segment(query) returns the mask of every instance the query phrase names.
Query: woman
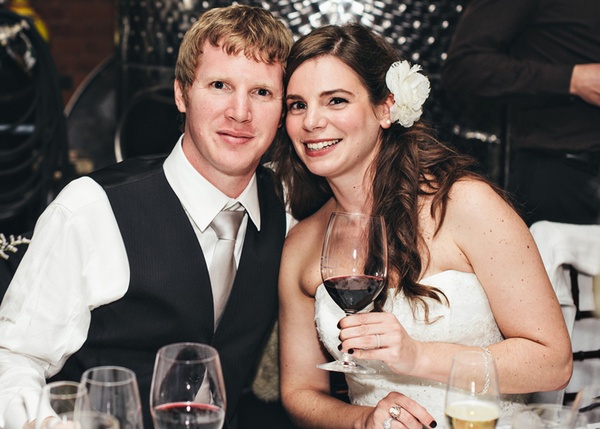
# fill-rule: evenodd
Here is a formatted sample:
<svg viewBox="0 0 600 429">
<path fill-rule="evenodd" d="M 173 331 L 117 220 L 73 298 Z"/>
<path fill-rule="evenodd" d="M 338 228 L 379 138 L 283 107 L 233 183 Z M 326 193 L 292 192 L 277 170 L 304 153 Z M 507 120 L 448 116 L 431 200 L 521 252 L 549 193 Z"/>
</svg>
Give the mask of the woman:
<svg viewBox="0 0 600 429">
<path fill-rule="evenodd" d="M 503 414 L 508 416 L 528 392 L 561 389 L 568 383 L 572 369 L 570 342 L 558 303 L 531 235 L 519 216 L 488 181 L 473 172 L 474 162 L 435 140 L 419 119 L 430 86 L 426 78 L 400 58 L 392 46 L 360 25 L 325 26 L 298 40 L 291 51 L 286 72 L 286 130 L 291 140 L 275 149 L 279 177 L 285 182 L 292 213 L 301 220 L 286 239 L 280 274 L 281 393 L 285 407 L 299 426 L 315 428 L 414 428 L 443 426 L 444 391 L 453 355 L 460 350 L 483 350 L 496 361 L 503 395 Z M 326 224 L 332 211 L 361 212 L 383 215 L 388 229 L 389 278 L 374 311 L 346 317 L 323 290 L 319 262 Z M 329 373 L 315 367 L 340 355 L 341 351 L 350 351 L 355 358 L 381 361 L 378 375 L 346 375 L 352 406 L 329 396 Z M 390 407 L 397 405 L 401 415 L 390 421 Z"/>
</svg>

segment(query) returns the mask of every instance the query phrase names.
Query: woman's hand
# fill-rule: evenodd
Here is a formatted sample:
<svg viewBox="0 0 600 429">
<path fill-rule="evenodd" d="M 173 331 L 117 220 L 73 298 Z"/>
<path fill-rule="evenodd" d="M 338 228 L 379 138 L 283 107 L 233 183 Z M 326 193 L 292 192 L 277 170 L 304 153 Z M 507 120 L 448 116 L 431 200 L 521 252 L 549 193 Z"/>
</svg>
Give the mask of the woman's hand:
<svg viewBox="0 0 600 429">
<path fill-rule="evenodd" d="M 410 429 L 435 428 L 437 424 L 432 416 L 428 413 L 426 409 L 408 397 L 398 392 L 392 392 L 382 399 L 367 417 L 364 427 L 367 429 L 380 429 L 384 428 L 393 429 L 402 429 L 406 428 Z M 392 411 L 396 416 L 394 419 L 389 411 Z M 393 406 L 396 410 L 390 410 Z"/>
<path fill-rule="evenodd" d="M 353 314 L 340 320 L 339 325 L 341 329 L 340 336 L 342 350 L 346 350 L 356 358 L 361 359 L 375 359 L 383 361 L 396 373 L 410 375 L 413 371 L 415 363 L 418 362 L 419 348 L 420 343 L 411 338 L 395 316 L 391 313 L 379 312 Z"/>
</svg>

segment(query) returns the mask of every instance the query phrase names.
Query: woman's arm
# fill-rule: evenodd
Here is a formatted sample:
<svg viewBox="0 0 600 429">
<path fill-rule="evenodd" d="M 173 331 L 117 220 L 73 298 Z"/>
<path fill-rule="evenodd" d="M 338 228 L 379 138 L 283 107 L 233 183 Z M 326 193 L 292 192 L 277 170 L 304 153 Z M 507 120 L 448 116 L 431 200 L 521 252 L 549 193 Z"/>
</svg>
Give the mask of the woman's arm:
<svg viewBox="0 0 600 429">
<path fill-rule="evenodd" d="M 280 273 L 279 297 L 281 387 L 281 393 L 283 404 L 295 423 L 301 427 L 322 428 L 349 428 L 354 426 L 349 422 L 362 420 L 364 411 L 331 397 L 330 390 L 329 373 L 316 367 L 320 363 L 327 362 L 330 358 L 321 345 L 316 330 L 314 318 L 314 291 L 320 278 L 318 260 L 321 252 L 314 241 L 318 236 L 308 228 L 311 223 L 301 222 L 290 231 L 283 250 Z M 308 293 L 306 287 L 314 289 Z"/>
<path fill-rule="evenodd" d="M 421 428 L 423 421 L 427 427 L 434 418 L 420 405 L 400 393 L 392 392 L 374 408 L 351 405 L 332 397 L 330 393 L 330 372 L 316 368 L 317 364 L 332 360 L 319 341 L 314 320 L 314 292 L 320 281 L 319 260 L 323 233 L 317 234 L 310 230 L 325 229 L 312 223 L 312 227 L 302 223 L 295 227 L 288 236 L 284 248 L 280 273 L 280 335 L 281 393 L 283 404 L 293 420 L 299 427 L 312 428 L 335 429 L 361 428 L 380 429 L 384 421 L 390 418 L 388 409 L 395 404 L 401 405 L 409 413 L 404 413 L 403 420 L 412 428 Z"/>
<path fill-rule="evenodd" d="M 451 269 L 474 272 L 483 286 L 499 328 L 506 339 L 489 347 L 497 364 L 502 393 L 521 393 L 561 389 L 568 383 L 572 370 L 572 356 L 570 340 L 559 305 L 529 230 L 512 208 L 492 189 L 486 183 L 470 180 L 457 183 L 452 189 L 446 218 L 439 239 L 446 241 L 443 253 L 436 249 L 432 254 L 432 262 L 442 270 Z M 479 348 L 447 343 L 420 342 L 412 339 L 391 313 L 370 313 L 351 316 L 341 321 L 344 349 L 355 348 L 354 356 L 360 359 L 382 359 L 396 372 L 443 382 L 447 381 L 453 354 L 461 350 Z M 382 349 L 375 349 L 376 333 L 385 332 Z"/>
<path fill-rule="evenodd" d="M 511 207 L 486 184 L 474 181 L 464 181 L 456 186 L 453 221 L 455 242 L 464 253 L 484 288 L 497 323 L 506 340 L 490 348 L 496 359 L 502 391 L 508 393 L 556 390 L 566 386 L 572 373 L 572 353 L 570 340 L 556 295 L 549 280 L 537 247 L 526 225 Z"/>
</svg>

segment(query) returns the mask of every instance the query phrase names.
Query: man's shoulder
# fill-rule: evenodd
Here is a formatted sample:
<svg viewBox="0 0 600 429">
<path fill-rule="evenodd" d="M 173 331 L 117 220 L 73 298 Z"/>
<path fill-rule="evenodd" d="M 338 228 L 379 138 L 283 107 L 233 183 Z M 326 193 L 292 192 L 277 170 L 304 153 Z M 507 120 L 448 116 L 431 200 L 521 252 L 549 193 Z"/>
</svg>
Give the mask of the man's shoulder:
<svg viewBox="0 0 600 429">
<path fill-rule="evenodd" d="M 63 207 L 71 211 L 75 212 L 82 208 L 98 202 L 100 200 L 104 201 L 106 199 L 106 195 L 101 187 L 98 183 L 86 176 L 82 176 L 73 180 L 65 186 L 52 202 L 49 206 L 58 206 Z"/>
<path fill-rule="evenodd" d="M 89 177 L 106 189 L 115 187 L 121 185 L 136 182 L 146 178 L 155 176 L 163 171 L 163 166 L 166 156 L 164 155 L 153 155 L 140 157 L 129 158 L 121 162 L 107 166 L 89 174 Z"/>
</svg>

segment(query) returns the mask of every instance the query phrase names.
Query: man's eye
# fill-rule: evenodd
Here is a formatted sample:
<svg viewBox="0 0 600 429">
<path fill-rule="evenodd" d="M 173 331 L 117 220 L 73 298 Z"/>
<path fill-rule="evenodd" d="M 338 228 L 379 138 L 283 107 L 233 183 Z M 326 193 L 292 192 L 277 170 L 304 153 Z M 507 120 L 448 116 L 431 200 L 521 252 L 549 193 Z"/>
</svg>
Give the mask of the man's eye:
<svg viewBox="0 0 600 429">
<path fill-rule="evenodd" d="M 219 81 L 215 82 L 213 82 L 212 85 L 215 89 L 222 89 L 226 86 L 225 85 L 223 82 Z"/>
<path fill-rule="evenodd" d="M 264 96 L 262 97 L 268 96 L 272 93 L 268 90 L 263 88 L 260 89 L 259 89 L 255 92 L 260 96 Z"/>
</svg>

